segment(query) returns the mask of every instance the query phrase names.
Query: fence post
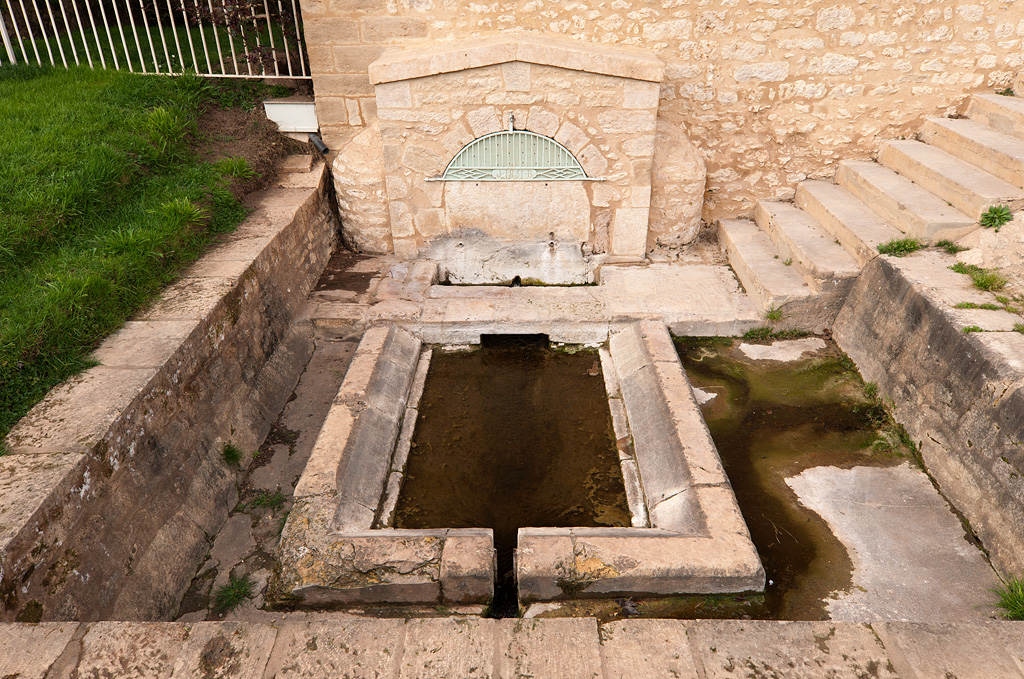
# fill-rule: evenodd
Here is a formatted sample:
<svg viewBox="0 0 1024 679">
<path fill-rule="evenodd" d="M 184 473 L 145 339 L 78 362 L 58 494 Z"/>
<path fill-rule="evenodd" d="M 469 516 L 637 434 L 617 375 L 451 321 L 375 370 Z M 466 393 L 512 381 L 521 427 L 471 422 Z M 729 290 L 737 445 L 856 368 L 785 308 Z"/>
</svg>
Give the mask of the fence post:
<svg viewBox="0 0 1024 679">
<path fill-rule="evenodd" d="M 9 60 L 12 65 L 16 63 L 13 47 L 8 34 L 7 28 L 5 24 L 2 12 L 0 12 L 0 36 L 2 36 L 3 41 Z"/>
</svg>

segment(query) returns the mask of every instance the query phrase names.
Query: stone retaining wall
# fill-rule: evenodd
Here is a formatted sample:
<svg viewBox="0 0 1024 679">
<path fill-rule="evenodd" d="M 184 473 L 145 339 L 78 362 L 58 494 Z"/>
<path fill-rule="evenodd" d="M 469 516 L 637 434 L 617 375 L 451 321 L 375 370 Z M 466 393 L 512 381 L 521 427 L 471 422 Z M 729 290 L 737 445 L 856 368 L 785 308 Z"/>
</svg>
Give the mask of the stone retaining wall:
<svg viewBox="0 0 1024 679">
<path fill-rule="evenodd" d="M 1006 576 L 1024 574 L 1024 334 L 1013 332 L 963 332 L 966 325 L 1007 327 L 999 315 L 1011 315 L 988 310 L 962 311 L 955 308 L 957 302 L 994 302 L 971 288 L 968 279 L 945 269 L 954 258 L 916 255 L 903 261 L 879 256 L 866 267 L 835 322 L 834 330 L 837 343 L 857 364 L 865 380 L 877 382 L 880 394 L 893 402 L 895 419 L 903 423 L 915 443 L 920 445 L 924 463 L 950 501 L 965 515 L 989 552 L 994 566 Z"/>
<path fill-rule="evenodd" d="M 260 194 L 251 217 L 163 292 L 161 299 L 104 342 L 94 355 L 99 364 L 55 388 L 15 426 L 5 441 L 10 453 L 0 459 L 0 619 L 163 619 L 175 614 L 179 599 L 208 550 L 208 537 L 216 533 L 237 499 L 235 470 L 221 458 L 223 442 L 231 441 L 247 454 L 261 442 L 289 395 L 313 348 L 310 324 L 296 324 L 296 311 L 316 282 L 337 240 L 338 228 L 328 201 L 328 174 L 323 166 L 310 173 L 285 175 L 277 187 Z"/>
</svg>

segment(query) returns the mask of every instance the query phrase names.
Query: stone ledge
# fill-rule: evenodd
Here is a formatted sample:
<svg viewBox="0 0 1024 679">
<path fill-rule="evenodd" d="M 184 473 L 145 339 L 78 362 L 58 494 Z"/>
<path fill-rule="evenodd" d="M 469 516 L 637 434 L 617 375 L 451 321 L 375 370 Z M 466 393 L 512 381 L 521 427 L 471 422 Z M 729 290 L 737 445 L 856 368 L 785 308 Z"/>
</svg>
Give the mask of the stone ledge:
<svg viewBox="0 0 1024 679">
<path fill-rule="evenodd" d="M 653 528 L 520 528 L 515 561 L 520 600 L 531 601 L 618 594 L 722 593 L 763 590 L 765 574 L 717 454 L 667 330 L 661 322 L 642 321 L 613 328 L 606 365 L 613 366 L 626 412 L 646 508 Z"/>
<path fill-rule="evenodd" d="M 478 529 L 399 530 L 388 528 L 372 530 L 388 492 L 389 477 L 398 471 L 396 446 L 405 418 L 416 416 L 415 402 L 421 390 L 431 352 L 421 352 L 421 341 L 395 324 L 370 327 L 358 346 L 295 490 L 295 502 L 284 527 L 278 552 L 281 568 L 272 585 L 273 598 L 302 606 L 323 606 L 373 602 L 427 603 L 482 603 L 491 600 L 496 569 L 492 530 Z"/>
<path fill-rule="evenodd" d="M 510 34 L 504 33 L 499 36 L 444 44 L 425 48 L 387 52 L 368 66 L 370 81 L 375 85 L 517 61 L 659 83 L 663 78 L 665 66 L 660 59 L 646 52 L 524 33 Z"/>
<path fill-rule="evenodd" d="M 925 625 L 912 623 L 800 622 L 769 621 L 629 619 L 599 625 L 594 618 L 530 619 L 490 619 L 459 617 L 402 620 L 362 618 L 283 622 L 277 626 L 231 622 L 185 623 L 128 623 L 0 624 L 0 673 L 24 679 L 76 676 L 179 678 L 189 676 L 283 679 L 346 677 L 533 677 L 537 679 L 578 679 L 640 677 L 720 678 L 744 675 L 791 677 L 862 677 L 915 679 L 955 676 L 965 679 L 1024 679 L 1024 623 Z"/>
</svg>

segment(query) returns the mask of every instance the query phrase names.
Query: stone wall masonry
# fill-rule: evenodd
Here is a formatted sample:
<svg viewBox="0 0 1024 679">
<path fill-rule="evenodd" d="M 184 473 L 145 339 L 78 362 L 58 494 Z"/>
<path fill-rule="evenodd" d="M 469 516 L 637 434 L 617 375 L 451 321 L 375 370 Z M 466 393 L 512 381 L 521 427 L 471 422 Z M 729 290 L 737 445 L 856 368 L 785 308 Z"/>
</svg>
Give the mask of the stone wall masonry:
<svg viewBox="0 0 1024 679">
<path fill-rule="evenodd" d="M 796 183 L 807 178 L 831 178 L 838 159 L 871 156 L 881 140 L 913 135 L 924 116 L 959 111 L 971 93 L 1003 88 L 1024 80 L 1024 20 L 1018 3 L 1006 0 L 936 0 L 929 2 L 826 0 L 768 3 L 757 0 L 730 0 L 709 5 L 674 1 L 607 3 L 601 0 L 567 3 L 554 0 L 515 0 L 499 3 L 442 2 L 435 0 L 396 3 L 301 0 L 323 134 L 330 145 L 346 140 L 352 128 L 373 121 L 373 92 L 363 63 L 377 50 L 433 44 L 515 31 L 568 36 L 584 43 L 631 46 L 653 51 L 666 63 L 659 118 L 685 131 L 707 164 L 708 184 L 705 217 L 709 220 L 751 214 L 757 198 L 791 198 Z"/>
<path fill-rule="evenodd" d="M 683 245 L 696 237 L 704 191 L 705 164 L 680 128 L 656 118 L 664 64 L 649 52 L 589 45 L 569 40 L 531 36 L 500 36 L 418 49 L 389 51 L 369 65 L 369 78 L 374 85 L 376 118 L 363 133 L 342 144 L 333 168 L 348 241 L 365 251 L 411 257 L 439 239 L 469 240 L 499 250 L 504 243 L 560 242 L 595 253 L 640 258 L 652 244 Z M 592 181 L 436 181 L 453 157 L 475 138 L 508 129 L 513 117 L 515 128 L 552 138 L 571 152 Z M 654 192 L 651 172 L 656 166 L 660 184 Z M 654 236 L 647 233 L 653 219 Z"/>
<path fill-rule="evenodd" d="M 594 619 L 487 619 L 458 617 L 452 618 L 291 621 L 273 625 L 232 622 L 176 623 L 108 623 L 48 625 L 0 624 L 0 672 L 21 679 L 69 679 L 73 677 L 150 677 L 154 679 L 196 677 L 254 679 L 322 679 L 431 678 L 636 679 L 642 678 L 719 679 L 736 676 L 913 679 L 956 677 L 963 679 L 1021 679 L 1024 675 L 1024 622 L 1003 622 L 954 624 L 814 622 L 631 619 L 600 624 Z"/>
<path fill-rule="evenodd" d="M 1024 335 L 1010 331 L 1016 316 L 997 311 L 955 309 L 959 302 L 995 302 L 993 295 L 972 289 L 968 278 L 945 268 L 956 260 L 936 254 L 915 256 L 901 260 L 879 256 L 865 268 L 836 321 L 833 332 L 839 345 L 857 364 L 865 380 L 877 382 L 880 394 L 893 403 L 895 415 L 921 449 L 922 460 L 948 499 L 965 515 L 991 557 L 993 565 L 1005 576 L 1024 573 L 1024 360 Z M 987 331 L 964 333 L 964 326 L 979 326 Z"/>
<path fill-rule="evenodd" d="M 286 400 L 312 350 L 312 326 L 296 323 L 295 312 L 315 284 L 337 240 L 338 226 L 329 205 L 327 168 L 321 166 L 309 173 L 284 175 L 276 187 L 256 196 L 252 216 L 162 293 L 161 298 L 103 343 L 93 356 L 100 364 L 56 387 L 13 428 L 5 442 L 10 454 L 0 458 L 0 612 L 2 619 L 164 619 L 176 613 L 179 598 L 208 550 L 207 536 L 216 534 L 236 500 L 235 473 L 221 458 L 222 443 L 230 440 L 245 452 L 258 446 Z"/>
</svg>

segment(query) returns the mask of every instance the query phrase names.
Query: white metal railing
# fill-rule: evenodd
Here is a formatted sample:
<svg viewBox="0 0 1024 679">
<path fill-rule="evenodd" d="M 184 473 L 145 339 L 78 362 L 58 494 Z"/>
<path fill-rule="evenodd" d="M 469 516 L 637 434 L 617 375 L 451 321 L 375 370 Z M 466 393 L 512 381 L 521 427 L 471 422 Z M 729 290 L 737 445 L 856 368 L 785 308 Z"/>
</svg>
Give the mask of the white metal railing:
<svg viewBox="0 0 1024 679">
<path fill-rule="evenodd" d="M 194 73 L 215 77 L 310 79 L 302 32 L 298 0 L 0 0 L 0 37 L 4 43 L 0 55 L 0 65 L 24 63 L 67 67 L 85 64 L 93 68 L 111 68 L 143 73 L 172 74 Z"/>
</svg>

